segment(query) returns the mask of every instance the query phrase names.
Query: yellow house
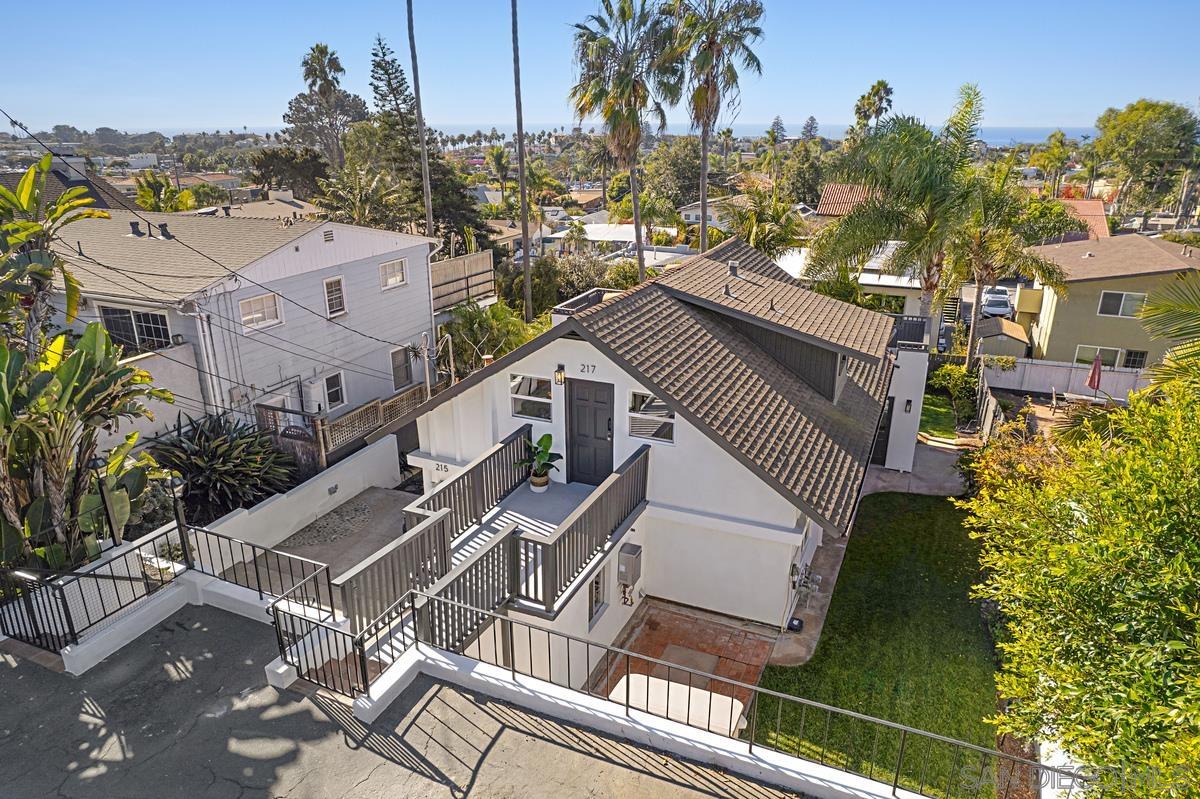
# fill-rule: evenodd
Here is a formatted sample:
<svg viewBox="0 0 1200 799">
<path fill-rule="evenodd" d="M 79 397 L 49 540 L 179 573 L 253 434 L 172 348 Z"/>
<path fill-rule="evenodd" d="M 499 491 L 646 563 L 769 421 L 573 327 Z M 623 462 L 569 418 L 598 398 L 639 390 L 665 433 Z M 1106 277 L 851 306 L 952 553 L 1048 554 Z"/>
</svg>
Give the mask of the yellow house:
<svg viewBox="0 0 1200 799">
<path fill-rule="evenodd" d="M 1041 290 L 1040 306 L 1029 327 L 1034 358 L 1062 362 L 1091 363 L 1098 352 L 1105 367 L 1143 368 L 1160 360 L 1171 342 L 1149 338 L 1137 316 L 1147 296 L 1173 280 L 1200 268 L 1200 253 L 1182 245 L 1138 235 L 1126 235 L 1103 239 L 1044 245 L 1031 248 L 1033 252 L 1057 262 L 1065 274 L 1065 295 L 1061 297 L 1048 288 Z M 1023 305 L 1036 297 L 1020 297 Z"/>
</svg>

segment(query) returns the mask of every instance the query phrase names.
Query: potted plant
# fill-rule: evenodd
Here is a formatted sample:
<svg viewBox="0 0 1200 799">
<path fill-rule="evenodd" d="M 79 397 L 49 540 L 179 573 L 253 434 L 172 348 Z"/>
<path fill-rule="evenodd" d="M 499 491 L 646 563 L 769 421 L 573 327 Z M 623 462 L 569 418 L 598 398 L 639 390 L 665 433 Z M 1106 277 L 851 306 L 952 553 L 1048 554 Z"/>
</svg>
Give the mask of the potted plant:
<svg viewBox="0 0 1200 799">
<path fill-rule="evenodd" d="M 552 435 L 548 433 L 540 437 L 536 443 L 531 440 L 526 441 L 529 452 L 529 457 L 521 462 L 521 466 L 528 466 L 530 470 L 529 482 L 531 491 L 535 493 L 542 493 L 546 491 L 550 483 L 549 470 L 558 468 L 556 462 L 562 459 L 562 454 L 551 452 L 552 442 Z"/>
</svg>

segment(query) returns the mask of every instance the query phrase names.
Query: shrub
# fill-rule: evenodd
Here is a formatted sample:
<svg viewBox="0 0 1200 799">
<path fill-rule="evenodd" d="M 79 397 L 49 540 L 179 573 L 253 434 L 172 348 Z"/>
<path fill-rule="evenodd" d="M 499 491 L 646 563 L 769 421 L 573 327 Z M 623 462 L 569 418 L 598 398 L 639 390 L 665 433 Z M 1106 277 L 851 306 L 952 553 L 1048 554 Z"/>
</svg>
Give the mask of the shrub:
<svg viewBox="0 0 1200 799">
<path fill-rule="evenodd" d="M 944 364 L 930 375 L 928 381 L 928 387 L 944 392 L 949 398 L 957 427 L 974 417 L 975 409 L 974 405 L 976 381 L 976 375 L 961 364 Z"/>
<path fill-rule="evenodd" d="M 293 461 L 289 456 L 274 449 L 268 436 L 257 428 L 227 416 L 205 416 L 199 420 L 187 417 L 188 425 L 173 437 L 155 446 L 152 453 L 162 467 L 177 472 L 184 481 L 183 500 L 190 522 L 204 525 L 237 508 L 252 506 L 262 499 L 286 490 L 293 484 Z"/>
</svg>

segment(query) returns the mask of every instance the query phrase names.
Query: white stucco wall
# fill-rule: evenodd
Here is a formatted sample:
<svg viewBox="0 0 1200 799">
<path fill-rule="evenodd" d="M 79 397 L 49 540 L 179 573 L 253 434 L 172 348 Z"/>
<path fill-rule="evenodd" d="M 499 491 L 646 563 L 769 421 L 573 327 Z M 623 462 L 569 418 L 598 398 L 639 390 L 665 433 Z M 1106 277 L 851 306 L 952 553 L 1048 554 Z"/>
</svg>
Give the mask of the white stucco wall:
<svg viewBox="0 0 1200 799">
<path fill-rule="evenodd" d="M 901 349 L 896 352 L 896 364 L 888 393 L 894 402 L 885 468 L 905 472 L 912 470 L 921 416 L 928 365 L 928 352 Z"/>
</svg>

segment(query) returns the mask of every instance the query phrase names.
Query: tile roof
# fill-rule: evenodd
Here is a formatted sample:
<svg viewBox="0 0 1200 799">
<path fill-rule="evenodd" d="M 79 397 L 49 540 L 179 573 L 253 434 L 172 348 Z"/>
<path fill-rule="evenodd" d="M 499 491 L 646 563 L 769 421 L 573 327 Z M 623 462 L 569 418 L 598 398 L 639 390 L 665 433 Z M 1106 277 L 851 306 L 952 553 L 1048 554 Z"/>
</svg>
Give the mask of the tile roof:
<svg viewBox="0 0 1200 799">
<path fill-rule="evenodd" d="M 711 437 L 771 486 L 808 513 L 843 531 L 850 528 L 891 375 L 891 363 L 882 356 L 870 361 L 851 360 L 847 383 L 837 404 L 831 402 L 714 312 L 707 312 L 677 296 L 657 280 L 572 317 L 590 339 L 629 367 L 665 402 Z M 791 292 L 808 293 L 804 288 L 792 287 Z"/>
<path fill-rule="evenodd" d="M 1135 234 L 1126 234 L 1098 240 L 1090 239 L 1066 243 L 1041 245 L 1030 248 L 1032 252 L 1054 261 L 1064 270 L 1066 282 L 1169 273 L 1200 269 L 1200 251 L 1190 250 L 1190 257 L 1184 254 L 1187 250 L 1183 245 L 1172 243 L 1160 238 L 1153 238 Z"/>
<path fill-rule="evenodd" d="M 854 356 L 870 360 L 883 357 L 894 323 L 891 317 L 842 302 L 803 288 L 801 283 L 759 252 L 738 239 L 729 239 L 704 253 L 693 257 L 679 267 L 669 270 L 655 282 L 678 296 L 758 319 L 772 327 L 780 328 L 819 344 L 829 344 Z M 730 278 L 728 263 L 731 259 L 738 261 L 738 278 Z"/>
<path fill-rule="evenodd" d="M 92 175 L 86 180 L 76 174 L 54 169 L 47 173 L 43 194 L 43 201 L 55 200 L 69 189 L 78 186 L 87 186 L 95 202 L 91 207 L 102 209 L 132 209 L 136 208 L 132 200 L 124 196 L 104 178 Z M 0 184 L 13 191 L 25 172 L 0 172 Z"/>
<path fill-rule="evenodd" d="M 184 298 L 228 276 L 227 269 L 238 270 L 323 224 L 319 222 L 300 220 L 287 225 L 268 219 L 202 216 L 139 211 L 137 215 L 127 211 L 113 210 L 109 220 L 82 220 L 65 228 L 55 248 L 71 266 L 85 293 L 171 302 Z M 146 223 L 140 220 L 145 219 L 156 225 L 166 223 L 173 238 L 164 239 L 146 235 Z M 219 262 L 220 266 L 184 246 L 179 239 Z M 138 222 L 143 235 L 137 238 L 131 235 L 131 222 Z"/>
<path fill-rule="evenodd" d="M 1103 200 L 1097 199 L 1061 199 L 1060 201 L 1072 214 L 1081 219 L 1087 224 L 1090 238 L 1095 239 L 1103 239 L 1111 237 Z"/>
<path fill-rule="evenodd" d="M 856 206 L 865 200 L 869 194 L 866 187 L 854 184 L 828 183 L 823 186 L 816 214 L 823 216 L 843 216 L 847 214 Z"/>
</svg>

